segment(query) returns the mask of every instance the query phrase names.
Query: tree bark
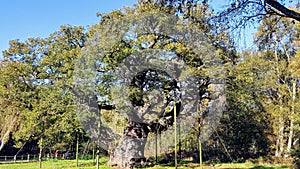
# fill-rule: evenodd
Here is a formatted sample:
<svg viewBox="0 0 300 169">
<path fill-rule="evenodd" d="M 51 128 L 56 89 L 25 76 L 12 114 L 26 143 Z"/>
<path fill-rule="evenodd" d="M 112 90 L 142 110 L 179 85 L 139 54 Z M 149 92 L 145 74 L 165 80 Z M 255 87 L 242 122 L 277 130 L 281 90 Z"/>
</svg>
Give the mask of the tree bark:
<svg viewBox="0 0 300 169">
<path fill-rule="evenodd" d="M 265 0 L 266 4 L 267 4 L 272 7 L 272 8 L 276 10 L 275 12 L 280 15 L 283 15 L 290 18 L 294 19 L 298 21 L 300 21 L 300 13 L 294 11 L 287 8 L 275 0 Z"/>
<path fill-rule="evenodd" d="M 291 111 L 290 124 L 289 135 L 287 148 L 287 152 L 290 153 L 291 151 L 293 141 L 294 129 L 293 131 L 294 125 L 294 123 L 293 116 L 295 112 L 295 107 L 296 91 L 296 82 L 294 79 L 292 86 L 292 100 Z"/>
<path fill-rule="evenodd" d="M 3 138 L 2 136 L 0 147 L 0 151 L 3 149 L 7 139 L 8 139 L 8 138 L 10 131 L 11 130 L 7 130 L 5 134 L 4 132 Z"/>
<path fill-rule="evenodd" d="M 281 157 L 283 152 L 284 144 L 283 142 L 284 138 L 284 125 L 283 108 L 283 99 L 280 93 L 280 86 L 277 86 L 277 92 L 278 97 L 277 97 L 280 108 L 279 109 L 278 129 L 278 132 L 276 144 L 276 149 L 275 156 L 277 157 Z M 277 50 L 278 44 L 276 36 L 275 38 L 275 43 L 274 47 L 275 53 L 274 52 L 276 64 L 276 70 L 277 80 L 279 83 L 280 79 L 279 62 L 279 60 Z"/>
<path fill-rule="evenodd" d="M 11 121 L 6 123 L 3 127 L 1 131 L 1 132 L 5 132 L 4 133 L 1 139 L 0 149 L 0 153 L 1 151 L 4 147 L 6 143 L 9 138 L 9 136 L 14 126 L 15 121 L 16 123 L 17 117 L 19 113 L 17 113 L 15 117 L 13 117 Z M 3 134 L 1 133 L 0 133 L 1 135 Z"/>
<path fill-rule="evenodd" d="M 276 147 L 276 151 L 275 156 L 278 157 L 282 157 L 282 155 L 284 148 L 284 141 L 283 143 L 284 137 L 284 124 L 283 117 L 284 116 L 280 115 L 279 120 L 278 134 L 277 138 Z"/>
<path fill-rule="evenodd" d="M 109 150 L 110 158 L 108 164 L 112 166 L 116 165 L 120 168 L 143 167 L 144 163 L 146 160 L 144 156 L 144 150 L 147 140 L 148 135 L 150 132 L 155 133 L 160 133 L 168 129 L 168 127 L 174 124 L 174 108 L 169 112 L 164 112 L 164 116 L 160 117 L 160 120 L 155 120 L 151 122 L 147 123 L 136 122 L 129 120 L 128 125 L 125 129 L 123 137 L 117 142 L 115 146 L 111 145 Z M 180 111 L 181 106 L 181 102 L 177 102 L 175 108 L 176 106 L 176 115 L 178 115 Z"/>
<path fill-rule="evenodd" d="M 148 135 L 150 131 L 147 127 L 147 125 L 148 124 L 131 121 L 125 130 L 124 135 L 117 144 L 113 151 L 114 152 L 110 154 L 110 165 L 116 165 L 120 168 L 132 168 L 133 166 L 137 166 L 142 165 L 143 162 L 145 162 L 144 153 L 144 149 L 146 144 L 147 138 Z"/>
</svg>

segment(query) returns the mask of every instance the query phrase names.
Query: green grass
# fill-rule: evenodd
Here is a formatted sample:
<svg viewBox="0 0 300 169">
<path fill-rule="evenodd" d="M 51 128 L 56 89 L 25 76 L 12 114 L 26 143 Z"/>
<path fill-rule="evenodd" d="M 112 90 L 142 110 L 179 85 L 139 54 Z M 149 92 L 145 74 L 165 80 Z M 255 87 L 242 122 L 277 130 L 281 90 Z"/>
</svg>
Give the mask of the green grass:
<svg viewBox="0 0 300 169">
<path fill-rule="evenodd" d="M 213 166 L 214 165 L 204 165 L 203 169 L 286 169 L 290 168 L 288 166 L 274 165 L 268 164 L 260 165 L 249 163 L 227 163 L 225 164 L 217 164 Z M 180 166 L 177 168 L 182 169 L 200 169 L 199 165 L 197 164 L 187 164 L 184 166 Z M 148 168 L 149 169 L 175 169 L 175 167 L 164 166 L 158 165 L 160 166 L 156 166 Z"/>
<path fill-rule="evenodd" d="M 48 161 L 43 161 L 42 166 L 43 169 L 90 169 L 95 169 L 95 165 L 94 165 L 92 160 L 80 160 L 79 163 L 79 167 L 77 168 L 76 165 L 76 160 L 50 160 Z M 244 163 L 226 163 L 224 164 L 219 164 L 211 165 L 205 164 L 204 169 L 228 169 L 232 168 L 239 169 L 286 169 L 290 167 L 278 165 L 270 164 L 266 164 L 260 165 L 262 164 Z M 29 163 L 24 163 L 4 164 L 0 164 L 0 169 L 39 169 L 39 163 L 37 162 L 33 162 Z M 191 163 L 184 163 L 186 164 L 182 164 L 177 168 L 182 169 L 200 169 L 199 164 Z M 109 159 L 105 157 L 100 159 L 100 165 L 101 163 L 100 169 L 115 169 L 112 167 L 105 166 L 106 161 Z M 148 169 L 175 169 L 175 167 L 160 165 L 156 165 L 158 166 L 149 167 Z"/>
<path fill-rule="evenodd" d="M 43 161 L 42 166 L 43 169 L 90 169 L 95 169 L 95 167 L 92 160 L 80 160 L 79 163 L 79 167 L 77 168 L 76 165 L 76 160 L 51 160 L 47 161 Z M 39 162 L 31 162 L 29 163 L 22 163 L 4 164 L 0 164 L 0 169 L 39 169 Z M 111 167 L 105 166 L 104 165 L 107 161 L 109 159 L 105 158 L 101 158 L 100 161 L 101 167 L 99 168 L 104 169 L 112 169 Z"/>
</svg>

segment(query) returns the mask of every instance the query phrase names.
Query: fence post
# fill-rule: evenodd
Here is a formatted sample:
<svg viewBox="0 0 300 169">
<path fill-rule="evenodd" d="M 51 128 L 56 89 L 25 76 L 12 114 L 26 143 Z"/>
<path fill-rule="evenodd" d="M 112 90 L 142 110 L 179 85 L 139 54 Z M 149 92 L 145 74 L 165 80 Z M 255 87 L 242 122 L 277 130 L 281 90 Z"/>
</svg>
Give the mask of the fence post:
<svg viewBox="0 0 300 169">
<path fill-rule="evenodd" d="M 5 154 L 5 161 L 7 161 L 7 156 Z"/>
<path fill-rule="evenodd" d="M 15 154 L 14 159 L 14 163 L 16 163 L 16 160 L 17 158 Z"/>
<path fill-rule="evenodd" d="M 30 155 L 28 153 L 27 157 L 27 161 L 30 162 Z"/>
<path fill-rule="evenodd" d="M 23 155 L 21 155 L 21 161 L 23 161 Z"/>
</svg>

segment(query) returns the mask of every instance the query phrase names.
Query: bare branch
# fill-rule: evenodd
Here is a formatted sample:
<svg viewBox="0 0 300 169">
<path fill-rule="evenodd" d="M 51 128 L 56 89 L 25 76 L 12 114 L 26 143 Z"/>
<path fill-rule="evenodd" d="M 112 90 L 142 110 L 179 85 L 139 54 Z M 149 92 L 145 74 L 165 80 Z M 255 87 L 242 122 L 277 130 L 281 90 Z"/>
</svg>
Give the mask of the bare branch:
<svg viewBox="0 0 300 169">
<path fill-rule="evenodd" d="M 300 13 L 297 12 L 289 9 L 284 6 L 278 2 L 274 0 L 265 0 L 266 4 L 273 8 L 278 15 L 282 15 L 282 14 L 286 16 L 287 17 L 294 19 L 298 21 L 300 21 Z"/>
</svg>

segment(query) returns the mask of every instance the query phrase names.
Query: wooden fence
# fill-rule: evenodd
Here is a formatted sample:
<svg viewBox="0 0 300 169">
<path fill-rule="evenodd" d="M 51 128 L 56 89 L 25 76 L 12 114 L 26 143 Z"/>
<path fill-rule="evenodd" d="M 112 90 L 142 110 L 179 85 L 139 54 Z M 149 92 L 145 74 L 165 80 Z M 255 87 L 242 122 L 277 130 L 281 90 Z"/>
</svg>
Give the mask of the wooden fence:
<svg viewBox="0 0 300 169">
<path fill-rule="evenodd" d="M 27 162 L 38 161 L 38 157 L 40 157 L 36 154 L 26 154 L 28 155 L 8 156 L 0 156 L 0 163 L 12 163 L 23 162 Z"/>
</svg>

